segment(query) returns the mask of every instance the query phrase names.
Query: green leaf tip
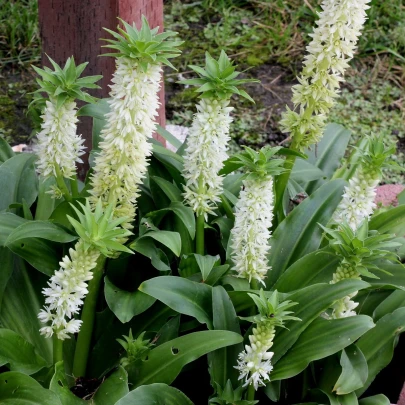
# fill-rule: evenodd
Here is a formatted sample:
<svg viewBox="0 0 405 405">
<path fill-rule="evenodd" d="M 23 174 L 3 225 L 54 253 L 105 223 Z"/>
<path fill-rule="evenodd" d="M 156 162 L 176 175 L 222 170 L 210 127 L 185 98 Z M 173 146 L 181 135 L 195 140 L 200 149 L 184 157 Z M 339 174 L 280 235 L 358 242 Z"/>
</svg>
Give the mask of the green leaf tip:
<svg viewBox="0 0 405 405">
<path fill-rule="evenodd" d="M 76 64 L 73 56 L 68 58 L 63 68 L 56 63 L 52 58 L 47 56 L 54 70 L 46 66 L 42 69 L 32 65 L 32 67 L 39 77 L 37 81 L 39 89 L 34 92 L 34 100 L 31 102 L 30 107 L 34 104 L 45 104 L 45 98 L 41 95 L 46 92 L 48 97 L 54 100 L 59 108 L 66 100 L 81 100 L 91 104 L 98 100 L 81 89 L 85 88 L 92 89 L 96 89 L 101 88 L 95 83 L 103 77 L 99 75 L 94 76 L 80 77 L 88 63 L 86 62 L 76 66 Z"/>
<path fill-rule="evenodd" d="M 149 64 L 163 64 L 175 69 L 173 65 L 170 63 L 169 59 L 179 56 L 181 52 L 178 48 L 184 42 L 175 38 L 178 33 L 169 31 L 158 33 L 159 26 L 151 29 L 145 16 L 142 16 L 141 28 L 138 30 L 135 23 L 131 25 L 119 18 L 118 19 L 125 29 L 117 26 L 117 32 L 104 28 L 104 30 L 111 34 L 114 39 L 102 39 L 109 44 L 102 46 L 116 50 L 116 52 L 102 55 L 103 56 L 126 57 L 137 61 L 142 70 L 146 71 Z"/>
<path fill-rule="evenodd" d="M 74 228 L 76 232 L 88 248 L 93 247 L 99 250 L 104 256 L 109 257 L 113 256 L 115 252 L 120 252 L 133 253 L 130 249 L 123 245 L 122 241 L 133 233 L 119 226 L 129 218 L 114 218 L 114 206 L 111 204 L 104 209 L 100 199 L 93 209 L 87 199 L 85 205 L 79 203 L 81 210 L 71 203 L 71 205 L 77 216 L 79 221 L 67 215 L 69 221 Z"/>
<path fill-rule="evenodd" d="M 189 85 L 198 86 L 195 92 L 199 92 L 201 98 L 206 98 L 229 99 L 234 93 L 254 103 L 254 100 L 243 90 L 239 89 L 239 86 L 248 83 L 258 82 L 258 80 L 252 79 L 236 79 L 240 74 L 233 65 L 233 61 L 232 61 L 222 49 L 219 59 L 217 61 L 206 51 L 205 68 L 193 65 L 188 66 L 200 77 L 193 79 L 181 80 L 179 83 Z"/>
</svg>

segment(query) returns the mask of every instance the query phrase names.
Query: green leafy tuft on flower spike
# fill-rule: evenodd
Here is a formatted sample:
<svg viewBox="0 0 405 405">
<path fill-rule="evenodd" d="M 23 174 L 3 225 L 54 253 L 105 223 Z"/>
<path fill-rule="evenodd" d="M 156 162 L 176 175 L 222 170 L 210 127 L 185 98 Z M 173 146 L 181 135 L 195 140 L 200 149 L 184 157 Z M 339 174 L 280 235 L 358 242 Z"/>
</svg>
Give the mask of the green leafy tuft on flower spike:
<svg viewBox="0 0 405 405">
<path fill-rule="evenodd" d="M 177 36 L 177 32 L 168 31 L 158 34 L 159 27 L 151 29 L 145 16 L 142 16 L 142 25 L 139 31 L 134 22 L 132 26 L 121 19 L 118 20 L 124 25 L 125 30 L 117 26 L 119 33 L 113 31 L 106 28 L 103 28 L 112 35 L 116 39 L 102 39 L 110 44 L 103 47 L 111 48 L 119 51 L 118 52 L 104 54 L 101 56 L 126 57 L 132 59 L 136 59 L 145 73 L 149 64 L 164 64 L 176 70 L 169 60 L 170 59 L 179 56 L 181 52 L 178 48 L 183 42 L 179 40 L 168 40 L 168 38 Z"/>
<path fill-rule="evenodd" d="M 32 67 L 41 78 L 36 80 L 40 88 L 34 92 L 35 98 L 31 104 L 35 103 L 44 102 L 44 98 L 40 94 L 45 92 L 52 98 L 56 100 L 56 107 L 59 108 L 69 99 L 78 99 L 90 103 L 94 103 L 97 99 L 82 90 L 83 88 L 96 89 L 101 88 L 94 83 L 98 81 L 103 77 L 101 75 L 82 77 L 80 76 L 86 67 L 88 62 L 76 66 L 73 56 L 67 59 L 66 63 L 63 69 L 54 61 L 48 56 L 49 60 L 53 66 L 54 71 L 47 67 L 43 69 L 33 66 Z"/>
<path fill-rule="evenodd" d="M 227 383 L 223 389 L 216 383 L 217 389 L 217 396 L 209 400 L 209 404 L 226 405 L 253 405 L 259 403 L 259 401 L 249 400 L 242 400 L 243 391 L 244 391 L 242 386 L 238 386 L 235 390 L 232 385 L 232 382 L 228 379 Z"/>
<path fill-rule="evenodd" d="M 353 231 L 347 223 L 340 224 L 337 229 L 327 228 L 319 224 L 325 232 L 325 235 L 329 241 L 329 245 L 342 260 L 341 264 L 347 269 L 352 269 L 361 275 L 372 278 L 379 278 L 370 271 L 381 271 L 388 274 L 389 273 L 377 266 L 378 261 L 386 260 L 398 262 L 398 256 L 391 250 L 402 245 L 394 240 L 396 235 L 384 234 L 380 234 L 374 230 L 369 231 L 368 223 L 365 219 L 357 230 Z"/>
<path fill-rule="evenodd" d="M 388 160 L 391 156 L 395 154 L 395 145 L 386 146 L 382 138 L 374 135 L 368 137 L 367 143 L 365 148 L 361 149 L 357 148 L 361 156 L 361 164 L 363 165 L 366 172 L 370 171 L 374 176 L 382 177 L 381 168 L 388 168 L 400 170 L 403 170 L 396 162 Z"/>
<path fill-rule="evenodd" d="M 153 345 L 149 340 L 145 340 L 143 339 L 145 332 L 140 334 L 137 339 L 133 339 L 132 330 L 130 329 L 128 336 L 122 336 L 126 340 L 120 339 L 116 339 L 119 344 L 124 348 L 126 352 L 126 356 L 121 358 L 120 362 L 123 367 L 126 367 L 135 363 L 139 361 L 145 360 L 147 356 Z"/>
<path fill-rule="evenodd" d="M 249 147 L 244 146 L 244 151 L 233 156 L 227 161 L 235 170 L 243 168 L 245 169 L 247 173 L 244 178 L 250 180 L 256 179 L 258 180 L 265 177 L 277 175 L 282 173 L 286 170 L 282 166 L 285 160 L 281 159 L 273 159 L 274 156 L 282 147 L 272 147 L 266 146 L 257 151 L 256 151 Z"/>
<path fill-rule="evenodd" d="M 72 204 L 71 205 L 78 217 L 79 221 L 67 215 L 69 221 L 72 225 L 84 244 L 86 250 L 93 246 L 105 256 L 110 257 L 116 252 L 121 252 L 134 253 L 118 241 L 132 234 L 131 232 L 118 226 L 128 219 L 124 217 L 116 219 L 113 218 L 114 205 L 110 205 L 103 211 L 101 200 L 98 201 L 93 211 L 90 204 L 86 199 L 86 205 L 79 203 L 82 209 L 83 213 Z"/>
<path fill-rule="evenodd" d="M 182 80 L 178 83 L 201 86 L 195 91 L 201 93 L 200 98 L 212 98 L 224 100 L 229 99 L 233 94 L 237 94 L 253 102 L 255 101 L 244 91 L 237 87 L 246 83 L 259 82 L 258 80 L 252 79 L 237 79 L 240 73 L 235 70 L 236 68 L 223 49 L 217 62 L 207 51 L 206 53 L 206 63 L 205 68 L 193 65 L 188 66 L 200 76 L 199 78 Z"/>
<path fill-rule="evenodd" d="M 279 295 L 276 289 L 268 299 L 265 295 L 263 289 L 260 289 L 259 295 L 250 293 L 248 294 L 256 304 L 259 314 L 254 316 L 242 318 L 242 319 L 257 323 L 265 323 L 267 327 L 273 326 L 276 327 L 285 327 L 283 322 L 291 320 L 296 321 L 301 321 L 301 319 L 290 315 L 294 311 L 288 311 L 289 308 L 298 304 L 298 303 L 287 300 L 280 303 Z"/>
</svg>

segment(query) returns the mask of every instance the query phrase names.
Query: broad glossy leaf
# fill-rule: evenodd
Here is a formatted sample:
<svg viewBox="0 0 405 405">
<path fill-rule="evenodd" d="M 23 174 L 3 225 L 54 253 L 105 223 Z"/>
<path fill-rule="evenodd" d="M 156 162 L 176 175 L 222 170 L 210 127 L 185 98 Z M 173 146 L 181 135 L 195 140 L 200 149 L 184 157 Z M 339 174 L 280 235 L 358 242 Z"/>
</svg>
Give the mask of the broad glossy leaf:
<svg viewBox="0 0 405 405">
<path fill-rule="evenodd" d="M 387 274 L 382 272 L 378 272 L 379 279 L 371 279 L 373 278 L 366 279 L 373 288 L 396 288 L 400 289 L 405 290 L 405 267 L 401 264 L 380 263 L 379 267 L 386 271 L 387 271 L 391 274 Z"/>
<path fill-rule="evenodd" d="M 133 370 L 128 369 L 129 379 L 129 383 L 133 384 L 134 388 L 144 385 L 159 382 L 168 384 L 172 383 L 185 365 L 214 350 L 239 343 L 243 340 L 242 336 L 236 333 L 228 331 L 216 331 L 210 331 L 194 332 L 167 342 L 151 350 L 148 356 L 148 360 L 144 361 L 140 367 Z"/>
<path fill-rule="evenodd" d="M 296 261 L 308 254 L 318 249 L 321 241 L 322 234 L 322 230 L 319 224 L 326 225 L 329 221 L 334 211 L 340 202 L 345 182 L 341 180 L 334 180 L 325 184 L 293 210 L 291 214 L 283 221 L 279 225 L 275 231 L 270 241 L 272 247 L 269 254 L 269 264 L 272 268 L 268 273 L 266 284 L 268 290 L 272 287 L 284 271 Z"/>
<path fill-rule="evenodd" d="M 175 148 L 178 149 L 183 144 L 175 136 L 165 129 L 159 125 L 157 125 L 156 128 L 156 132 L 161 136 Z"/>
<path fill-rule="evenodd" d="M 37 197 L 38 187 L 38 180 L 35 172 L 34 163 L 36 159 L 36 155 L 25 153 L 21 153 L 5 161 L 0 167 L 0 188 L 1 192 L 0 197 L 0 211 L 7 209 L 11 203 L 21 203 L 24 198 L 30 207 Z"/>
<path fill-rule="evenodd" d="M 131 249 L 145 256 L 150 258 L 152 264 L 157 270 L 162 271 L 171 271 L 168 261 L 167 257 L 162 250 L 158 249 L 155 245 L 155 243 L 152 239 L 148 238 L 141 238 L 136 239 L 131 245 Z"/>
<path fill-rule="evenodd" d="M 299 183 L 303 183 L 308 182 L 313 180 L 317 180 L 325 176 L 323 171 L 314 165 L 307 161 L 302 159 L 297 159 L 291 172 L 290 179 L 291 179 Z"/>
<path fill-rule="evenodd" d="M 349 140 L 350 140 L 351 132 L 342 126 L 334 123 L 327 126 L 324 132 L 324 135 L 320 142 L 310 150 L 304 151 L 308 156 L 308 162 L 314 165 L 323 171 L 324 175 L 330 180 L 338 167 L 340 166 L 342 158 L 344 157 Z M 309 194 L 311 194 L 321 186 L 326 181 L 322 179 L 306 183 L 304 187 Z"/>
<path fill-rule="evenodd" d="M 49 390 L 55 393 L 63 405 L 84 405 L 88 403 L 72 393 L 67 382 L 65 372 L 63 360 L 55 364 L 55 372 L 51 380 Z"/>
<path fill-rule="evenodd" d="M 34 346 L 37 352 L 48 364 L 52 363 L 52 340 L 46 338 L 39 333 L 39 329 L 43 326 L 37 317 L 45 299 L 41 293 L 42 288 L 46 286 L 47 277 L 32 269 L 28 269 L 21 259 L 15 263 L 14 271 L 7 284 L 0 310 L 0 323 L 4 328 L 9 329 L 17 333 Z"/>
<path fill-rule="evenodd" d="M 16 372 L 8 372 L 0 374 L 0 402 L 4 405 L 66 405 L 61 403 L 57 395 L 51 391 L 44 388 L 36 381 L 32 378 L 22 373 Z"/>
<path fill-rule="evenodd" d="M 234 386 L 237 385 L 239 374 L 234 367 L 237 363 L 238 354 L 243 350 L 243 345 L 241 343 L 231 346 L 216 350 L 208 354 L 209 372 L 213 381 L 224 388 L 229 378 Z M 213 287 L 212 294 L 213 320 L 213 326 L 215 330 L 226 330 L 241 334 L 237 315 L 232 303 L 225 289 L 221 286 Z"/>
<path fill-rule="evenodd" d="M 380 395 L 377 395 L 365 398 L 359 400 L 359 405 L 390 405 L 390 401 L 389 400 L 385 395 L 382 394 L 378 394 Z"/>
<path fill-rule="evenodd" d="M 5 246 L 6 239 L 7 239 L 11 232 L 13 232 L 17 227 L 26 222 L 27 222 L 27 220 L 9 212 L 1 212 L 0 215 L 0 246 Z"/>
<path fill-rule="evenodd" d="M 135 316 L 145 311 L 153 305 L 156 300 L 140 291 L 128 292 L 117 287 L 105 276 L 105 286 L 104 290 L 105 298 L 110 309 L 122 323 L 128 322 Z"/>
<path fill-rule="evenodd" d="M 299 290 L 288 296 L 288 299 L 299 304 L 291 308 L 294 313 L 293 315 L 301 319 L 301 321 L 290 321 L 285 324 L 288 329 L 282 329 L 277 332 L 272 349 L 274 351 L 273 362 L 276 363 L 291 347 L 311 323 L 335 301 L 346 296 L 351 293 L 368 287 L 368 284 L 359 280 L 345 280 L 335 284 L 316 284 Z"/>
<path fill-rule="evenodd" d="M 14 270 L 14 266 L 18 265 L 21 260 L 18 256 L 14 255 L 10 250 L 4 247 L 0 247 L 0 256 L 1 260 L 0 269 L 0 309 L 2 303 L 4 292 L 6 288 L 8 282 Z"/>
<path fill-rule="evenodd" d="M 332 278 L 333 274 L 336 270 L 339 263 L 339 257 L 328 248 L 323 249 L 312 252 L 293 263 L 281 276 L 273 287 L 279 291 L 287 293 L 287 292 L 294 291 L 307 286 L 319 283 L 329 282 Z"/>
<path fill-rule="evenodd" d="M 382 369 L 388 365 L 392 358 L 393 354 L 395 338 L 405 330 L 405 308 L 399 308 L 393 312 L 382 317 L 376 324 L 375 328 L 374 328 L 361 337 L 357 343 L 358 348 L 362 351 L 367 361 L 369 371 L 367 380 L 363 387 L 356 392 L 358 396 L 363 393 Z"/>
<path fill-rule="evenodd" d="M 193 405 L 192 401 L 187 398 L 182 392 L 175 388 L 162 383 L 157 383 L 140 387 L 131 392 L 114 405 L 133 405 L 137 404 L 148 405 Z"/>
<path fill-rule="evenodd" d="M 181 191 L 176 185 L 169 181 L 160 177 L 154 176 L 150 178 L 152 182 L 153 180 L 161 189 L 172 202 L 180 202 L 184 201 L 182 196 Z"/>
<path fill-rule="evenodd" d="M 156 227 L 163 218 L 167 213 L 172 212 L 181 220 L 183 224 L 186 228 L 191 238 L 194 239 L 195 235 L 195 218 L 193 210 L 189 207 L 186 206 L 180 202 L 174 201 L 176 202 L 171 202 L 168 208 L 164 208 L 158 211 L 153 211 L 148 214 L 147 217 L 151 217 Z M 156 217 L 158 221 L 156 223 L 155 219 Z"/>
<path fill-rule="evenodd" d="M 47 365 L 46 361 L 36 353 L 35 347 L 18 334 L 10 330 L 0 328 L 0 365 L 8 365 L 11 371 L 18 371 L 28 375 L 33 374 Z"/>
<path fill-rule="evenodd" d="M 369 330 L 374 327 L 374 323 L 370 317 L 363 315 L 356 315 L 358 316 L 348 318 L 329 320 L 318 318 L 302 333 L 297 341 L 291 349 L 274 365 L 274 369 L 272 373 L 272 380 L 279 380 L 289 378 L 298 374 L 307 367 L 310 362 L 324 358 L 338 352 L 348 346 Z M 272 350 L 276 353 L 276 349 L 273 346 Z"/>
<path fill-rule="evenodd" d="M 91 405 L 110 405 L 115 404 L 121 399 L 127 395 L 129 391 L 128 384 L 128 377 L 127 373 L 124 368 L 120 366 L 120 367 L 103 382 L 97 390 L 92 400 Z"/>
<path fill-rule="evenodd" d="M 21 239 L 8 244 L 7 247 L 17 255 L 21 257 L 37 270 L 49 276 L 53 274 L 55 270 L 60 269 L 59 263 L 62 258 L 61 249 L 59 245 L 53 242 L 38 238 L 28 238 L 26 239 Z"/>
<path fill-rule="evenodd" d="M 204 284 L 194 282 L 190 280 L 179 277 L 169 276 L 162 276 L 153 278 L 142 283 L 139 290 L 153 297 L 162 302 L 179 313 L 189 315 L 195 317 L 201 323 L 206 323 L 209 328 L 212 329 L 212 288 Z"/>
<path fill-rule="evenodd" d="M 51 186 L 56 185 L 56 181 L 53 176 L 44 180 L 43 178 L 39 177 L 39 187 L 37 204 L 35 212 L 35 220 L 48 220 L 54 210 L 56 203 L 55 198 L 47 192 L 50 190 Z"/>
<path fill-rule="evenodd" d="M 178 337 L 179 335 L 180 319 L 181 315 L 176 315 L 164 324 L 160 330 L 157 333 L 155 340 L 155 345 L 158 346 L 161 344 L 165 343 Z"/>
<path fill-rule="evenodd" d="M 337 395 L 343 395 L 348 394 L 362 387 L 366 381 L 368 376 L 368 368 L 366 359 L 360 349 L 354 344 L 342 349 L 340 364 L 342 368 L 342 372 L 333 389 Z"/>
<path fill-rule="evenodd" d="M 405 291 L 401 290 L 395 290 L 383 301 L 376 307 L 374 311 L 373 316 L 374 321 L 378 321 L 380 319 L 384 316 L 392 312 L 401 307 L 405 307 Z"/>
<path fill-rule="evenodd" d="M 177 232 L 173 232 L 169 231 L 160 230 L 158 231 L 152 231 L 148 232 L 140 237 L 130 245 L 130 248 L 136 250 L 136 246 L 132 247 L 140 240 L 146 238 L 151 238 L 161 243 L 167 247 L 177 256 L 179 256 L 181 251 L 181 241 L 180 236 Z"/>
<path fill-rule="evenodd" d="M 369 230 L 377 230 L 381 233 L 388 233 L 395 234 L 399 236 L 405 236 L 405 206 L 403 205 L 397 206 L 399 207 L 392 208 L 387 211 L 383 212 L 372 217 L 369 224 Z"/>
<path fill-rule="evenodd" d="M 74 198 L 70 204 L 70 202 L 64 201 L 57 206 L 50 216 L 50 220 L 63 226 L 68 229 L 73 230 L 73 227 L 69 221 L 67 217 L 68 215 L 73 218 L 77 220 L 79 219 L 76 213 L 71 204 L 73 204 L 77 209 L 81 210 L 79 203 L 85 204 L 85 198 Z"/>
<path fill-rule="evenodd" d="M 7 160 L 13 157 L 15 154 L 12 149 L 11 147 L 4 138 L 0 137 L 0 165 Z"/>
<path fill-rule="evenodd" d="M 22 239 L 33 238 L 39 238 L 48 240 L 60 243 L 68 243 L 78 239 L 78 237 L 67 232 L 61 227 L 51 222 L 45 221 L 29 221 L 22 224 L 12 231 L 6 240 L 5 245 L 12 244 Z"/>
</svg>

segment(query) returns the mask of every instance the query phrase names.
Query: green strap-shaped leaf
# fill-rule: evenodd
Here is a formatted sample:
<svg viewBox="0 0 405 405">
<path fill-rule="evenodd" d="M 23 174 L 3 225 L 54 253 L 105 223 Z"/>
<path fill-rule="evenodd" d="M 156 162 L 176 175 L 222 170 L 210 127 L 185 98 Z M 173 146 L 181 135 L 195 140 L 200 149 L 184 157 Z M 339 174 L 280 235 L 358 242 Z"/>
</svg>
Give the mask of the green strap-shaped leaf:
<svg viewBox="0 0 405 405">
<path fill-rule="evenodd" d="M 290 292 L 315 284 L 328 282 L 332 280 L 333 273 L 335 272 L 340 261 L 339 257 L 331 251 L 329 247 L 312 252 L 293 263 L 281 276 L 277 281 L 274 288 L 281 292 Z"/>
<path fill-rule="evenodd" d="M 132 292 L 123 290 L 118 288 L 105 277 L 105 286 L 104 291 L 106 300 L 109 307 L 112 311 L 122 323 L 128 322 L 135 316 L 145 311 L 150 307 L 151 307 L 156 300 L 150 296 L 140 291 L 136 291 Z"/>
<path fill-rule="evenodd" d="M 342 372 L 333 389 L 337 395 L 343 395 L 348 394 L 362 387 L 366 381 L 368 376 L 368 368 L 366 359 L 360 349 L 354 344 L 347 347 L 343 350 L 341 355 L 340 364 L 342 367 Z"/>
<path fill-rule="evenodd" d="M 401 236 L 405 235 L 405 205 L 401 205 L 397 207 L 392 208 L 387 211 L 383 212 L 372 217 L 369 224 L 369 230 L 377 230 L 381 233 L 386 233 L 395 234 Z"/>
<path fill-rule="evenodd" d="M 51 380 L 50 384 L 49 389 L 57 395 L 63 405 L 83 405 L 87 404 L 87 402 L 78 397 L 71 391 L 66 378 L 63 360 L 55 364 L 55 372 Z"/>
<path fill-rule="evenodd" d="M 7 160 L 13 157 L 15 154 L 10 146 L 4 138 L 0 137 L 0 165 L 6 161 Z"/>
<path fill-rule="evenodd" d="M 24 198 L 30 207 L 35 200 L 38 192 L 38 181 L 34 166 L 34 161 L 36 160 L 36 156 L 32 154 L 22 153 L 11 158 L 4 162 L 0 167 L 0 211 L 7 209 L 11 203 L 22 203 L 22 199 Z"/>
<path fill-rule="evenodd" d="M 378 395 L 377 395 L 365 398 L 359 400 L 359 405 L 390 405 L 390 401 L 385 395 L 381 394 L 380 394 Z"/>
<path fill-rule="evenodd" d="M 310 362 L 324 358 L 333 354 L 343 349 L 348 346 L 369 330 L 374 327 L 374 323 L 370 317 L 363 315 L 341 319 L 329 320 L 318 318 L 304 331 L 291 349 L 274 365 L 274 369 L 270 376 L 272 380 L 280 380 L 289 378 L 298 374 L 306 368 Z M 276 349 L 273 346 L 272 350 L 276 353 Z"/>
<path fill-rule="evenodd" d="M 158 231 L 152 231 L 148 232 L 137 239 L 138 240 L 146 238 L 152 238 L 161 243 L 171 250 L 176 256 L 179 256 L 181 251 L 181 240 L 180 236 L 177 232 L 173 232 L 169 231 L 160 230 Z M 134 241 L 133 244 L 136 244 L 137 241 Z M 130 246 L 132 250 L 132 243 Z"/>
<path fill-rule="evenodd" d="M 188 334 L 165 343 L 150 351 L 147 360 L 143 361 L 141 366 L 128 369 L 129 378 L 129 382 L 135 388 L 144 385 L 158 383 L 171 384 L 185 365 L 214 350 L 240 343 L 243 339 L 241 335 L 230 331 L 202 331 Z"/>
<path fill-rule="evenodd" d="M 33 374 L 48 365 L 42 357 L 38 355 L 33 345 L 25 340 L 25 339 L 18 334 L 8 329 L 0 329 L 0 365 L 8 364 L 11 371 L 18 371 L 28 375 Z"/>
<path fill-rule="evenodd" d="M 204 284 L 191 281 L 183 278 L 171 276 L 162 276 L 153 278 L 142 283 L 139 290 L 153 297 L 162 302 L 179 313 L 195 317 L 199 322 L 204 323 L 211 329 L 212 327 L 212 288 Z"/>
<path fill-rule="evenodd" d="M 212 381 L 224 388 L 229 378 L 235 387 L 238 382 L 239 373 L 234 367 L 237 363 L 238 354 L 243 350 L 243 344 L 238 344 L 214 351 L 208 354 L 209 370 Z M 215 330 L 228 330 L 240 334 L 240 327 L 236 312 L 230 299 L 225 289 L 221 286 L 213 287 L 212 294 L 213 318 L 213 325 Z"/>
<path fill-rule="evenodd" d="M 47 278 L 40 273 L 27 269 L 25 263 L 21 259 L 16 261 L 13 273 L 8 282 L 5 290 L 0 311 L 0 323 L 4 328 L 12 330 L 34 346 L 37 352 L 48 364 L 52 364 L 52 340 L 44 338 L 38 331 L 44 325 L 38 320 L 37 316 L 44 303 L 44 298 L 41 293 L 42 289 L 46 286 Z"/>
<path fill-rule="evenodd" d="M 78 237 L 67 232 L 61 227 L 51 222 L 45 221 L 30 221 L 22 224 L 12 231 L 8 237 L 5 243 L 6 246 L 22 239 L 33 238 L 39 238 L 48 240 L 60 243 L 68 243 L 78 239 Z"/>
<path fill-rule="evenodd" d="M 115 404 L 121 399 L 127 395 L 129 391 L 128 384 L 128 377 L 127 373 L 123 367 L 120 367 L 104 381 L 97 390 L 92 400 L 91 405 L 108 405 Z"/>
<path fill-rule="evenodd" d="M 44 388 L 36 381 L 32 378 L 22 373 L 16 372 L 8 372 L 0 374 L 0 403 L 7 405 L 63 405 L 56 394 L 51 391 Z"/>
<path fill-rule="evenodd" d="M 193 402 L 177 389 L 161 383 L 156 383 L 149 385 L 140 387 L 131 392 L 114 404 L 117 405 L 135 405 L 133 404 L 152 405 L 160 404 L 169 405 L 193 405 Z"/>
<path fill-rule="evenodd" d="M 405 330 L 405 308 L 400 308 L 391 313 L 386 315 L 379 320 L 374 328 L 366 333 L 357 343 L 358 348 L 362 351 L 367 361 L 369 371 L 367 380 L 363 387 L 356 392 L 359 397 L 368 387 L 380 371 L 389 364 L 392 359 L 394 348 L 394 342 L 398 335 Z"/>
<path fill-rule="evenodd" d="M 319 224 L 326 225 L 331 218 L 334 211 L 340 202 L 345 182 L 342 180 L 334 180 L 325 184 L 293 210 L 291 214 L 278 226 L 270 240 L 272 246 L 269 255 L 269 265 L 272 267 L 267 276 L 266 282 L 267 290 L 272 287 L 286 269 L 299 259 L 319 248 L 322 235 L 322 230 Z"/>
<path fill-rule="evenodd" d="M 0 247 L 5 245 L 5 243 L 9 235 L 19 226 L 27 221 L 27 220 L 9 212 L 2 212 L 0 215 Z"/>
<path fill-rule="evenodd" d="M 162 178 L 160 177 L 154 176 L 150 178 L 153 181 L 157 184 L 171 201 L 173 202 L 177 201 L 178 202 L 184 201 L 181 194 L 181 190 L 175 185 L 169 181 Z"/>
<path fill-rule="evenodd" d="M 376 323 L 379 320 L 384 316 L 392 312 L 401 307 L 405 307 L 405 291 L 401 290 L 395 290 L 383 301 L 376 307 L 373 314 L 373 318 Z"/>
<path fill-rule="evenodd" d="M 310 150 L 305 151 L 308 157 L 308 162 L 319 168 L 327 179 L 331 178 L 341 163 L 342 158 L 344 157 L 349 140 L 350 140 L 351 132 L 342 126 L 334 123 L 327 126 L 324 132 L 324 136 L 318 144 Z M 314 181 L 309 181 L 309 179 L 302 185 L 309 195 L 311 194 L 319 188 L 325 181 L 325 179 L 321 179 Z"/>
<path fill-rule="evenodd" d="M 290 179 L 291 179 L 301 184 L 308 181 L 317 180 L 325 176 L 324 175 L 323 171 L 317 167 L 306 160 L 302 159 L 297 159 L 291 172 Z"/>
<path fill-rule="evenodd" d="M 301 289 L 288 296 L 288 299 L 299 304 L 292 308 L 295 316 L 301 319 L 301 322 L 294 321 L 286 322 L 287 329 L 282 329 L 277 332 L 272 349 L 274 351 L 273 362 L 276 363 L 292 346 L 311 323 L 335 301 L 346 296 L 351 293 L 368 287 L 368 284 L 359 280 L 344 280 L 335 284 L 318 284 Z"/>
<path fill-rule="evenodd" d="M 165 129 L 159 125 L 157 125 L 156 128 L 156 132 L 172 145 L 174 148 L 179 149 L 182 144 L 175 136 Z"/>
</svg>

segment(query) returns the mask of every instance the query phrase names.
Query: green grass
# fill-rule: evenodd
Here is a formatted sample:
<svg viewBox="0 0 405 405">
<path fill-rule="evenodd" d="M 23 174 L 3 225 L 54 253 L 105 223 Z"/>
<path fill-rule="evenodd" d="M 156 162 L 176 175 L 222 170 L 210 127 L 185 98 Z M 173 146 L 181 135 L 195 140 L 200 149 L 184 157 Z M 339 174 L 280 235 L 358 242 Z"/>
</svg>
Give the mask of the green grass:
<svg viewBox="0 0 405 405">
<path fill-rule="evenodd" d="M 9 65 L 16 66 L 17 64 L 20 68 L 27 67 L 32 63 L 38 61 L 40 57 L 40 47 L 38 21 L 38 4 L 37 0 L 0 0 L 0 66 Z"/>
</svg>

